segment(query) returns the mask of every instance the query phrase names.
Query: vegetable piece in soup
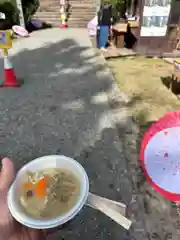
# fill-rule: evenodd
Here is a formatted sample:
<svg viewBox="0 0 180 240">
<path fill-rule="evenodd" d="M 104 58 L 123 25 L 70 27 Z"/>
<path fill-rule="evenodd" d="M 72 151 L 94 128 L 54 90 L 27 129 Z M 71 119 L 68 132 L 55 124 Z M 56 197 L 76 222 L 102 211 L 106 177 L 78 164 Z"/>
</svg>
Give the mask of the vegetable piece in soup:
<svg viewBox="0 0 180 240">
<path fill-rule="evenodd" d="M 20 190 L 20 203 L 26 212 L 30 215 L 38 219 L 51 219 L 59 216 L 69 211 L 76 203 L 79 197 L 80 191 L 80 183 L 78 178 L 71 171 L 67 169 L 56 168 L 54 169 L 45 169 L 41 171 L 37 172 L 27 172 L 25 176 L 25 182 L 22 186 Z"/>
</svg>

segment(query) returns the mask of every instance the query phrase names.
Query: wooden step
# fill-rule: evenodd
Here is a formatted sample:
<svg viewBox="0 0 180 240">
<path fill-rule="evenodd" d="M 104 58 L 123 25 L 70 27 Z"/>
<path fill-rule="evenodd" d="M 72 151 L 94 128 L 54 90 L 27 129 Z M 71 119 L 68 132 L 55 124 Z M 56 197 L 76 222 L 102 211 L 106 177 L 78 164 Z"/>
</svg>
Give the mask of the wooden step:
<svg viewBox="0 0 180 240">
<path fill-rule="evenodd" d="M 40 20 L 43 19 L 41 20 L 46 19 L 48 20 L 49 19 L 55 19 L 59 21 L 60 21 L 60 16 L 56 15 L 48 15 L 50 16 L 44 15 L 40 15 L 37 14 L 33 16 L 37 18 Z"/>
<path fill-rule="evenodd" d="M 38 17 L 39 19 L 42 18 L 56 18 L 60 19 L 60 13 L 48 12 L 37 12 L 34 16 Z M 79 21 L 83 20 L 87 20 L 87 21 L 92 19 L 94 16 L 93 12 L 92 14 L 80 15 L 76 15 L 74 12 L 72 15 L 71 13 L 68 19 L 68 21 L 72 19 L 78 20 Z"/>
<path fill-rule="evenodd" d="M 68 28 L 86 28 L 87 30 L 87 24 L 86 23 L 72 22 L 73 23 L 68 23 Z"/>
<path fill-rule="evenodd" d="M 51 22 L 51 20 L 56 21 L 60 21 L 60 17 L 58 16 L 52 15 L 54 16 L 49 16 L 43 15 L 45 16 L 34 15 L 36 16 L 32 17 L 43 21 L 46 20 L 46 21 L 50 20 Z"/>
<path fill-rule="evenodd" d="M 70 6 L 69 11 L 69 16 L 67 24 L 71 27 L 82 28 L 87 28 L 87 25 L 90 20 L 95 16 L 96 12 L 96 4 L 95 0 L 70 0 L 69 2 Z M 44 22 L 56 27 L 60 26 L 61 22 L 60 17 L 60 4 L 59 0 L 50 0 L 52 1 L 46 0 L 41 0 L 40 2 L 40 6 L 38 10 L 34 16 L 34 19 L 38 19 Z"/>
<path fill-rule="evenodd" d="M 80 23 L 84 23 L 88 24 L 88 22 L 92 19 L 79 19 L 72 18 L 71 20 L 70 18 L 67 22 L 67 24 L 74 23 L 72 22 Z"/>
<path fill-rule="evenodd" d="M 87 25 L 89 21 L 90 20 L 85 19 L 83 20 L 71 19 L 69 20 L 68 20 L 67 24 L 69 25 L 70 24 L 77 23 L 81 24 L 81 23 L 86 25 L 87 27 Z"/>
<path fill-rule="evenodd" d="M 84 15 L 84 12 L 86 12 L 86 14 L 94 14 L 96 13 L 96 9 L 92 8 L 91 9 L 87 8 L 81 9 L 75 8 L 71 7 L 73 8 L 70 8 L 68 12 L 71 13 L 76 13 L 78 16 L 78 14 L 80 15 Z M 43 8 L 39 10 L 36 12 L 41 12 L 41 13 L 43 12 L 50 13 L 52 12 L 61 14 L 60 13 L 60 9 L 57 8 L 53 10 L 54 9 L 49 9 Z"/>
<path fill-rule="evenodd" d="M 79 22 L 74 21 L 67 23 L 69 29 L 70 28 L 87 28 L 87 23 L 85 22 Z M 41 17 L 41 21 L 45 22 L 45 23 L 49 24 L 53 27 L 60 27 L 61 25 L 61 21 L 59 21 L 56 19 L 48 19 L 44 18 L 43 20 Z M 35 18 L 33 19 L 37 19 L 39 18 Z"/>
<path fill-rule="evenodd" d="M 44 15 L 48 16 L 55 15 L 55 16 L 59 15 L 60 17 L 60 12 L 54 12 L 50 11 L 52 12 L 48 11 L 50 12 L 42 11 L 44 12 L 36 12 L 35 16 L 36 15 L 38 14 L 40 16 L 44 16 Z"/>
<path fill-rule="evenodd" d="M 83 24 L 79 25 L 81 24 L 71 24 L 73 25 L 68 25 L 68 27 L 69 29 L 74 28 L 83 28 L 84 29 L 85 28 L 86 30 L 87 26 Z"/>
<path fill-rule="evenodd" d="M 81 0 L 83 1 L 79 0 L 71 0 L 68 2 L 67 3 L 75 5 L 73 4 L 82 4 L 80 5 L 89 4 L 95 4 L 97 3 L 93 0 Z M 41 0 L 40 5 L 41 6 L 60 6 L 60 2 L 58 0 L 57 2 L 53 1 L 43 1 Z"/>
<path fill-rule="evenodd" d="M 73 15 L 79 17 L 79 16 L 83 16 L 84 14 L 80 11 L 75 11 L 73 10 L 68 12 L 70 13 L 68 14 Z M 86 12 L 86 16 L 92 15 L 96 15 L 96 11 L 92 10 L 94 11 L 91 11 L 87 10 Z"/>
<path fill-rule="evenodd" d="M 79 9 L 83 9 L 81 10 L 86 9 L 95 9 L 93 8 L 97 9 L 96 8 L 95 4 L 89 3 L 82 3 L 84 4 L 78 3 L 72 3 L 74 4 L 70 4 L 70 8 Z M 56 10 L 54 11 L 60 10 L 60 5 L 42 5 L 44 6 L 40 6 L 38 10 L 38 11 L 41 10 L 49 11 L 53 11 Z"/>
<path fill-rule="evenodd" d="M 82 3 L 84 4 L 80 3 L 73 3 L 71 6 L 74 8 L 84 9 L 87 8 L 91 8 L 89 9 L 94 8 L 95 8 L 95 4 L 89 3 Z"/>
<path fill-rule="evenodd" d="M 40 20 L 47 24 L 51 25 L 53 27 L 60 27 L 61 26 L 61 22 L 56 20 L 50 20 L 42 19 Z M 35 18 L 33 19 L 37 19 L 39 18 Z"/>
<path fill-rule="evenodd" d="M 45 20 L 47 21 L 51 20 L 49 21 L 61 21 L 60 18 L 60 16 L 56 15 L 47 15 L 49 16 L 45 15 L 39 15 L 37 14 L 32 17 L 43 21 Z M 80 18 L 71 17 L 68 19 L 68 23 L 75 21 L 78 22 L 86 22 L 88 23 L 93 17 L 93 16 L 90 18 L 85 16 Z"/>
<path fill-rule="evenodd" d="M 60 1 L 58 0 L 50 0 L 52 1 L 46 0 L 40 0 L 40 4 L 58 4 L 56 5 L 60 4 Z M 80 2 L 82 4 L 85 2 L 94 2 L 95 4 L 95 0 L 70 0 L 65 2 L 70 2 L 68 3 L 73 2 Z"/>
<path fill-rule="evenodd" d="M 83 14 L 76 14 L 75 12 L 71 12 L 73 13 L 70 13 L 68 19 L 72 18 L 81 19 L 85 19 L 83 18 L 89 19 L 93 16 L 94 18 L 95 14 L 93 13 L 89 13 L 85 15 Z"/>
</svg>

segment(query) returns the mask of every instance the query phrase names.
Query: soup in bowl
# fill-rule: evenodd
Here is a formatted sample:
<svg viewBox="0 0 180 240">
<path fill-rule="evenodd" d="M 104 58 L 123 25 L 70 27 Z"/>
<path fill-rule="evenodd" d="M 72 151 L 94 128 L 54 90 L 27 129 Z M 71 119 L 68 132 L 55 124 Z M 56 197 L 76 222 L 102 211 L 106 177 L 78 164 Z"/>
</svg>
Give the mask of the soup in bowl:
<svg viewBox="0 0 180 240">
<path fill-rule="evenodd" d="M 76 161 L 67 157 L 59 155 L 53 155 L 38 158 L 25 165 L 18 173 L 15 180 L 10 189 L 8 195 L 8 207 L 13 217 L 22 224 L 31 228 L 42 229 L 52 228 L 65 223 L 71 219 L 81 210 L 85 203 L 86 203 L 89 191 L 89 181 L 85 169 Z"/>
</svg>

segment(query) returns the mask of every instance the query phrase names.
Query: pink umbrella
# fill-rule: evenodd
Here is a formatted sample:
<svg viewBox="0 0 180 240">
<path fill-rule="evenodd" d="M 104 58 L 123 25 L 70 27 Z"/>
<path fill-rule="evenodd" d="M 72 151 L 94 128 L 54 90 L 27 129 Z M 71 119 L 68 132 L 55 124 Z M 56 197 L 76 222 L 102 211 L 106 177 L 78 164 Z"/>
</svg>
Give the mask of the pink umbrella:
<svg viewBox="0 0 180 240">
<path fill-rule="evenodd" d="M 165 197 L 174 202 L 178 203 L 180 200 L 180 110 L 175 112 L 170 112 L 151 126 L 149 130 L 145 134 L 141 143 L 140 159 L 147 179 L 157 191 Z"/>
<path fill-rule="evenodd" d="M 95 16 L 88 24 L 87 26 L 89 35 L 92 36 L 96 36 L 97 31 L 97 27 L 98 23 L 97 16 Z"/>
</svg>

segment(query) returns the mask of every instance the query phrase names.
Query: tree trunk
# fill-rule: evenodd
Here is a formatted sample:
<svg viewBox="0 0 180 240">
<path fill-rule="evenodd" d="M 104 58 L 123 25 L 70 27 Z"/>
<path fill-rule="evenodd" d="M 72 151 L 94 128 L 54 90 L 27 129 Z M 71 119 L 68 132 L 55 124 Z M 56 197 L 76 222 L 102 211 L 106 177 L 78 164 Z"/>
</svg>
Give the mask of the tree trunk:
<svg viewBox="0 0 180 240">
<path fill-rule="evenodd" d="M 19 18 L 20 26 L 24 27 L 25 28 L 24 14 L 23 13 L 22 4 L 21 0 L 16 0 L 16 4 L 19 11 Z"/>
</svg>

